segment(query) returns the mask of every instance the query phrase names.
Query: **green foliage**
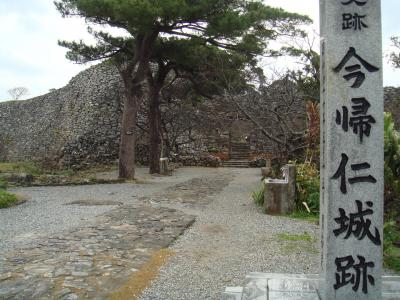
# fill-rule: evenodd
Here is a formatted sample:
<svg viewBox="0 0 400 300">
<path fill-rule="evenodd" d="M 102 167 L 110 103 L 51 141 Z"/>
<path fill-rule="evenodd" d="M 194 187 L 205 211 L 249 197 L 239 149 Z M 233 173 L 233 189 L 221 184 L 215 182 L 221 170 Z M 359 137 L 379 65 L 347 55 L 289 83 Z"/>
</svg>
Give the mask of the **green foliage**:
<svg viewBox="0 0 400 300">
<path fill-rule="evenodd" d="M 82 41 L 77 42 L 59 41 L 60 45 L 69 49 L 67 58 L 80 63 L 112 57 L 114 62 L 120 65 L 128 59 L 135 64 L 146 63 L 145 58 L 156 63 L 169 62 L 173 64 L 173 68 L 191 72 L 199 68 L 215 66 L 215 58 L 219 56 L 227 63 L 232 64 L 231 70 L 241 70 L 232 65 L 245 63 L 254 67 L 257 61 L 255 56 L 275 52 L 266 48 L 269 40 L 275 40 L 281 36 L 304 36 L 304 32 L 300 29 L 300 25 L 308 24 L 312 20 L 305 16 L 264 5 L 262 0 L 202 0 L 198 1 L 188 0 L 149 0 L 133 1 L 111 0 L 57 0 L 54 4 L 63 17 L 76 16 L 83 17 L 89 24 L 106 25 L 124 29 L 130 36 L 114 36 L 106 32 L 96 31 L 89 27 L 89 31 L 97 41 L 96 45 L 87 45 Z"/>
<path fill-rule="evenodd" d="M 320 184 L 319 171 L 316 165 L 312 163 L 297 163 L 296 166 L 297 175 L 296 173 L 296 205 L 297 211 L 306 213 L 308 211 L 303 202 L 307 204 L 307 206 L 310 210 L 309 214 L 310 213 L 315 215 L 319 213 L 319 192 Z"/>
<path fill-rule="evenodd" d="M 392 116 L 390 113 L 385 113 L 384 120 L 384 149 L 385 161 L 384 165 L 385 185 L 385 200 L 389 201 L 396 197 L 400 197 L 400 135 L 394 128 L 394 124 Z"/>
<path fill-rule="evenodd" d="M 394 124 L 392 116 L 390 113 L 385 113 L 384 120 L 384 167 L 385 189 L 385 200 L 386 204 L 396 198 L 400 198 L 400 134 L 394 128 Z M 296 163 L 297 175 L 297 197 L 296 202 L 297 212 L 306 213 L 306 209 L 303 203 L 304 201 L 310 209 L 312 214 L 318 214 L 319 210 L 319 171 L 315 164 L 309 163 L 304 163 L 300 164 Z M 398 214 L 398 212 L 388 214 L 392 216 Z"/>
<path fill-rule="evenodd" d="M 255 191 L 252 192 L 252 196 L 254 203 L 258 206 L 262 207 L 264 204 L 264 186 L 261 186 L 260 188 Z"/>
<path fill-rule="evenodd" d="M 393 221 L 389 221 L 384 224 L 384 265 L 387 267 L 400 272 L 400 249 L 397 244 L 397 246 L 394 244 L 400 242 L 400 229 L 398 225 Z"/>
<path fill-rule="evenodd" d="M 3 208 L 7 208 L 11 206 L 16 204 L 18 201 L 18 200 L 17 196 L 7 192 L 5 190 L 1 189 L 0 190 L 0 209 Z"/>
</svg>

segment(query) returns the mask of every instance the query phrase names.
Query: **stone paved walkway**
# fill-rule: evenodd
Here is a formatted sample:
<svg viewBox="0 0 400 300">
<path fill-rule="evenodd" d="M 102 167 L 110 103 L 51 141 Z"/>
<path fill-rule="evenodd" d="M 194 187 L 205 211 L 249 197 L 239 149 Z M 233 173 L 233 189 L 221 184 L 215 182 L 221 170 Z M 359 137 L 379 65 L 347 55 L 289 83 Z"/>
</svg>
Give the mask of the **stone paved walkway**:
<svg viewBox="0 0 400 300">
<path fill-rule="evenodd" d="M 156 188 L 152 196 L 143 196 L 135 201 L 128 201 L 117 194 L 111 195 L 112 201 L 121 202 L 119 206 L 109 207 L 107 212 L 95 216 L 89 221 L 80 223 L 76 226 L 60 232 L 49 232 L 48 236 L 39 236 L 32 240 L 14 245 L 12 251 L 3 251 L 0 257 L 0 299 L 61 299 L 65 300 L 82 299 L 106 299 L 147 262 L 153 253 L 170 245 L 189 226 L 194 222 L 195 217 L 170 207 L 171 203 L 190 210 L 200 209 L 210 202 L 213 194 L 219 193 L 233 178 L 231 170 L 194 169 L 189 172 L 183 169 L 177 171 L 178 175 L 174 180 L 175 184 L 164 185 L 164 189 Z M 77 200 L 75 204 L 83 210 L 90 210 L 93 206 L 92 200 Z M 103 197 L 101 201 L 111 201 Z M 91 196 L 97 196 L 92 190 Z M 35 218 L 35 214 L 26 217 Z M 152 183 L 147 188 L 152 189 Z M 46 188 L 41 188 L 45 194 Z"/>
<path fill-rule="evenodd" d="M 163 203 L 169 203 L 169 207 L 176 208 L 189 214 L 196 215 L 196 222 L 169 248 L 176 254 L 160 269 L 159 276 L 144 292 L 139 299 L 144 300 L 219 300 L 225 286 L 242 286 L 246 275 L 252 272 L 305 273 L 317 273 L 319 260 L 318 243 L 319 230 L 317 225 L 308 222 L 284 217 L 265 215 L 255 206 L 250 194 L 261 186 L 260 175 L 260 170 L 255 168 L 233 169 L 226 169 L 234 173 L 234 178 L 226 185 L 217 185 L 225 187 L 212 195 L 212 201 L 200 209 L 195 209 L 191 206 L 183 206 L 181 202 L 176 200 L 172 202 L 152 197 L 151 201 Z M 304 237 L 297 240 L 285 239 L 286 236 L 295 238 Z M 188 190 L 187 193 L 196 193 Z M 199 181 L 193 178 L 193 182 Z M 220 175 L 219 180 L 224 178 Z"/>
</svg>

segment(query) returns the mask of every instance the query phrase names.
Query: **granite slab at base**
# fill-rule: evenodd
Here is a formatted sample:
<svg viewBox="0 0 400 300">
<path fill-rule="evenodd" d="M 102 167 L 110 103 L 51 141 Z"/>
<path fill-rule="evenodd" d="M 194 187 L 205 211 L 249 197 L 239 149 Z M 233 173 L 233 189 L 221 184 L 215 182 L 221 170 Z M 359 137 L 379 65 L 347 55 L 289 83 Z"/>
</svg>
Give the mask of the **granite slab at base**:
<svg viewBox="0 0 400 300">
<path fill-rule="evenodd" d="M 244 287 L 230 287 L 226 288 L 222 296 L 222 300 L 308 300 L 321 300 L 318 290 L 321 278 L 320 275 L 298 274 L 263 273 L 254 272 L 249 274 L 246 278 Z M 400 276 L 383 276 L 383 300 L 400 300 Z"/>
<path fill-rule="evenodd" d="M 242 298 L 243 291 L 243 287 L 226 287 L 225 291 L 222 296 L 222 300 L 241 300 Z"/>
</svg>

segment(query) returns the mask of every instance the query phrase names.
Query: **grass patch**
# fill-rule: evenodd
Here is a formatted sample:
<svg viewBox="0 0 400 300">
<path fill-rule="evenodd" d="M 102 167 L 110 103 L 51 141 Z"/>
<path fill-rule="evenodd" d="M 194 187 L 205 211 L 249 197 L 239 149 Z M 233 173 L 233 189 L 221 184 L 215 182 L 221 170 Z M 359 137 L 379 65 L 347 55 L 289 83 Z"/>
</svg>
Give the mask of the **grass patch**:
<svg viewBox="0 0 400 300">
<path fill-rule="evenodd" d="M 44 173 L 43 169 L 39 167 L 35 164 L 32 162 L 17 162 L 13 163 L 0 163 L 0 173 L 28 173 L 33 175 L 36 176 L 40 175 Z"/>
<path fill-rule="evenodd" d="M 254 203 L 258 206 L 263 206 L 264 204 L 264 186 L 261 186 L 260 188 L 255 191 L 253 191 L 251 196 L 252 196 Z"/>
<path fill-rule="evenodd" d="M 3 208 L 7 208 L 16 205 L 19 201 L 18 197 L 16 195 L 12 194 L 0 189 L 0 209 Z"/>
<path fill-rule="evenodd" d="M 108 176 L 107 172 L 113 172 L 117 170 L 117 166 L 113 165 L 96 165 L 84 170 L 62 169 L 49 169 L 33 162 L 16 162 L 14 163 L 0 163 L 0 189 L 5 189 L 9 186 L 36 186 L 69 185 L 92 184 L 97 184 L 118 183 L 125 182 L 125 180 L 117 179 L 114 175 Z M 26 180 L 19 174 L 26 174 L 33 180 Z M 98 174 L 103 175 L 97 178 Z"/>
<path fill-rule="evenodd" d="M 314 240 L 309 233 L 305 232 L 302 234 L 291 234 L 285 233 L 277 234 L 276 237 L 281 240 L 286 241 L 301 241 L 314 242 Z"/>
<path fill-rule="evenodd" d="M 295 234 L 283 233 L 275 235 L 278 240 L 285 242 L 280 245 L 281 249 L 285 254 L 308 253 L 317 255 L 318 251 L 315 246 L 316 239 L 312 237 L 309 233 L 305 232 L 302 234 Z"/>
<path fill-rule="evenodd" d="M 295 219 L 303 220 L 314 223 L 319 223 L 319 214 L 314 214 L 302 211 L 296 211 L 291 214 L 286 216 L 287 217 Z"/>
</svg>

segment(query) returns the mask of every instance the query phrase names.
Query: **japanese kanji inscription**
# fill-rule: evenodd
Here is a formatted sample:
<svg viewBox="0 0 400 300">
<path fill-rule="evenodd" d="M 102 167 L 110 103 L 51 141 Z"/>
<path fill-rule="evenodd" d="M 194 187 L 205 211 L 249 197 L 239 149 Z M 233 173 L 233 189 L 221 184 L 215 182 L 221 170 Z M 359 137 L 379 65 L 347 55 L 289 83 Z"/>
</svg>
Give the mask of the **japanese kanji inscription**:
<svg viewBox="0 0 400 300">
<path fill-rule="evenodd" d="M 380 0 L 320 0 L 321 8 L 321 131 L 321 240 L 322 249 L 321 265 L 324 281 L 321 298 L 325 300 L 337 299 L 344 300 L 371 299 L 382 299 L 382 243 L 383 195 L 383 105 L 382 78 L 382 61 L 380 13 Z"/>
</svg>

